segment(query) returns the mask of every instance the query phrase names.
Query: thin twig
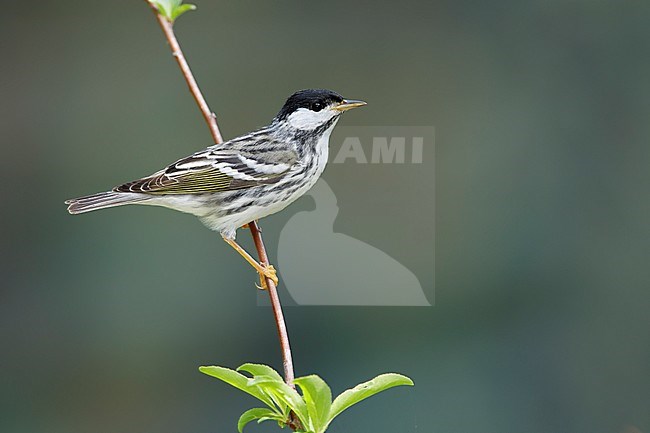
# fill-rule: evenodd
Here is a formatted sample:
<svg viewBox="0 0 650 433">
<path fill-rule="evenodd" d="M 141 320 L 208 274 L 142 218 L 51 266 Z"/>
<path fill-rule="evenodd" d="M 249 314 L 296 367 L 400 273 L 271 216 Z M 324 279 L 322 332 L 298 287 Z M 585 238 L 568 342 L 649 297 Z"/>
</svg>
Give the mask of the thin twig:
<svg viewBox="0 0 650 433">
<path fill-rule="evenodd" d="M 207 124 L 216 145 L 223 141 L 217 122 L 215 113 L 211 111 L 197 84 L 173 31 L 173 23 L 161 14 L 156 7 L 149 0 L 145 0 L 151 7 L 170 46 L 173 55 L 181 70 L 189 89 L 197 104 Z"/>
<path fill-rule="evenodd" d="M 285 380 L 289 385 L 293 386 L 294 375 L 292 357 L 286 326 L 277 290 L 273 280 L 266 278 L 266 281 L 279 336 L 283 360 L 283 365 L 285 373 Z M 255 220 L 247 225 L 251 232 L 259 257 L 259 262 L 264 265 L 268 265 L 269 262 L 264 245 L 261 232 Z"/>
<path fill-rule="evenodd" d="M 152 8 L 170 46 L 173 54 L 182 72 L 191 93 L 200 109 L 213 137 L 216 144 L 223 142 L 218 126 L 215 114 L 211 111 L 200 90 L 175 36 L 172 23 L 158 12 L 157 8 L 147 0 L 145 0 Z M 266 281 L 273 311 L 282 352 L 285 381 L 293 387 L 294 375 L 292 357 L 286 325 L 284 319 L 281 305 L 275 284 L 268 276 Z M 258 254 L 260 263 L 264 265 L 269 264 L 260 229 L 255 220 L 249 226 Z M 289 425 L 295 430 L 300 424 Z"/>
</svg>

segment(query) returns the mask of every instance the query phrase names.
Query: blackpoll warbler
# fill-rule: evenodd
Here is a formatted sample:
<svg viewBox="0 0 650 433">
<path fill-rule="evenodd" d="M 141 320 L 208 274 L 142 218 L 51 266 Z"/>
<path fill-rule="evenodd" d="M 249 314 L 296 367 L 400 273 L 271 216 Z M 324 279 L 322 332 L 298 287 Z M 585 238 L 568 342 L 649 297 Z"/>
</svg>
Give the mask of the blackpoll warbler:
<svg viewBox="0 0 650 433">
<path fill-rule="evenodd" d="M 196 215 L 209 228 L 220 232 L 225 241 L 238 251 L 260 274 L 277 281 L 274 267 L 261 265 L 235 242 L 236 229 L 250 222 L 280 211 L 301 196 L 315 184 L 325 167 L 328 157 L 329 137 L 341 114 L 347 110 L 364 105 L 363 101 L 347 100 L 330 90 L 310 89 L 297 92 L 290 96 L 270 125 L 251 133 L 211 147 L 182 159 L 151 175 L 116 187 L 109 191 L 66 201 L 70 214 L 77 214 L 105 208 L 129 204 L 139 204 L 161 206 Z"/>
</svg>

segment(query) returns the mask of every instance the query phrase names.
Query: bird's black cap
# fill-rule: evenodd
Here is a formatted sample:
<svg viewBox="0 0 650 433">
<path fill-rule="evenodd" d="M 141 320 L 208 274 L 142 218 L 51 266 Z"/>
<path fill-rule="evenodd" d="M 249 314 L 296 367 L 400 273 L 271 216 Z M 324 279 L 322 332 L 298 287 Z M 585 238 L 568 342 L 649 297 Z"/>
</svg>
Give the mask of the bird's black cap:
<svg viewBox="0 0 650 433">
<path fill-rule="evenodd" d="M 342 102 L 344 98 L 334 91 L 323 89 L 306 89 L 298 91 L 289 97 L 276 117 L 277 120 L 282 120 L 300 108 L 306 108 L 314 111 L 318 111 L 324 107 L 329 105 L 332 103 L 338 103 Z"/>
</svg>

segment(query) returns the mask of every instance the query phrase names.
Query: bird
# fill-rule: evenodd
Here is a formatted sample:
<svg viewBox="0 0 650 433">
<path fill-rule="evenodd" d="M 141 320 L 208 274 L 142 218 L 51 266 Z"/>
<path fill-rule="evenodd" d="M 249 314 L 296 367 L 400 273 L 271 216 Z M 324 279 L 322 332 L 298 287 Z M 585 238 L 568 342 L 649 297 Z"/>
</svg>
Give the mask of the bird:
<svg viewBox="0 0 650 433">
<path fill-rule="evenodd" d="M 345 111 L 366 105 L 364 101 L 348 99 L 333 91 L 324 89 L 304 89 L 292 94 L 268 126 L 219 144 L 214 145 L 185 157 L 150 175 L 115 187 L 111 190 L 65 201 L 69 214 L 80 214 L 101 209 L 133 204 L 160 206 L 195 215 L 209 229 L 219 232 L 224 241 L 232 247 L 260 274 L 261 288 L 266 289 L 266 277 L 279 284 L 274 266 L 259 263 L 236 242 L 236 230 L 252 222 L 282 210 L 304 194 L 314 185 L 324 171 L 328 160 L 329 138 L 340 117 Z"/>
</svg>

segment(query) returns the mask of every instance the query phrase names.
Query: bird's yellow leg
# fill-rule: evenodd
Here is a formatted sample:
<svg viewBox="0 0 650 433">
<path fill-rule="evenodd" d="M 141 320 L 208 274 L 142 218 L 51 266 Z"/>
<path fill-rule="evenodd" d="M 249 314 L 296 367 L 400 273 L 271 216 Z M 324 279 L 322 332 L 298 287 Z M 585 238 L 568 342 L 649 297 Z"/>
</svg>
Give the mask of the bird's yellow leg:
<svg viewBox="0 0 650 433">
<path fill-rule="evenodd" d="M 224 237 L 224 241 L 230 245 L 234 249 L 257 271 L 260 275 L 261 288 L 267 290 L 266 277 L 270 278 L 275 284 L 277 287 L 278 281 L 275 268 L 271 265 L 263 265 L 259 263 L 234 240 L 232 239 L 228 239 Z"/>
</svg>

